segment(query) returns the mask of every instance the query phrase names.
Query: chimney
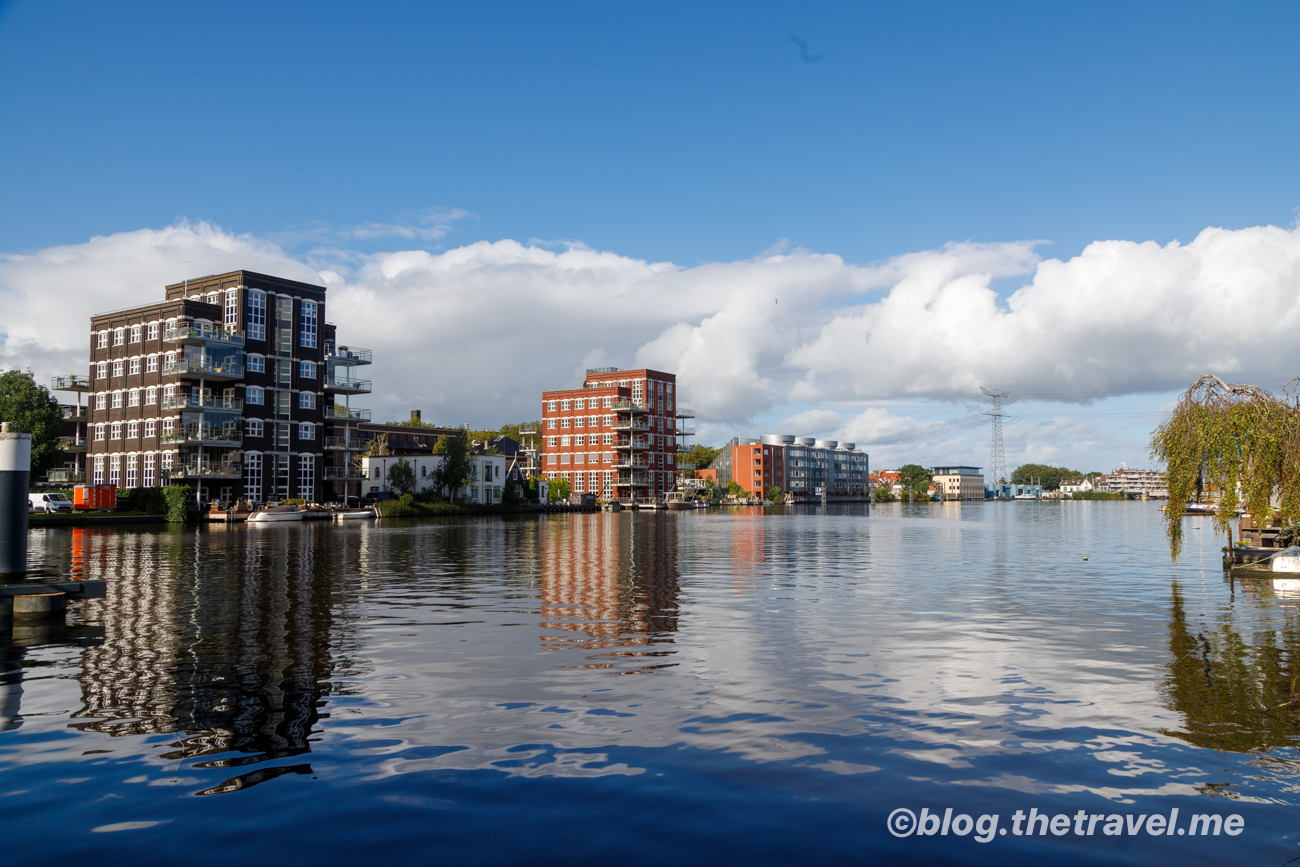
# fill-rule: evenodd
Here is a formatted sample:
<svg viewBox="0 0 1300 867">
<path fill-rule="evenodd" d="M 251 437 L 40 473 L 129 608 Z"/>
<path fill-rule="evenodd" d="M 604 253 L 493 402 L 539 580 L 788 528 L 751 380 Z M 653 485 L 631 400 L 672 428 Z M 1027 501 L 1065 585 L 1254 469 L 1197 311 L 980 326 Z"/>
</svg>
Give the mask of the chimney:
<svg viewBox="0 0 1300 867">
<path fill-rule="evenodd" d="M 413 409 L 410 413 L 410 419 L 411 423 L 416 424 L 421 423 L 421 411 L 417 409 Z"/>
</svg>

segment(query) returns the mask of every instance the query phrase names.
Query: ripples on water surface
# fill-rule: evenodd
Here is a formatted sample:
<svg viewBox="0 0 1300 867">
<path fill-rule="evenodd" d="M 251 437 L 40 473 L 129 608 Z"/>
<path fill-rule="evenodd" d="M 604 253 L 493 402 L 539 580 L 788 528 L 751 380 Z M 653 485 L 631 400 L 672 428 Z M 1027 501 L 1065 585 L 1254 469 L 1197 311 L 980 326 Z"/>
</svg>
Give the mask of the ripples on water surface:
<svg viewBox="0 0 1300 867">
<path fill-rule="evenodd" d="M 75 604 L 60 644 L 4 645 L 0 746 L 0 829 L 13 862 L 210 863 L 244 857 L 302 863 L 559 862 L 606 858 L 620 864 L 852 861 L 1285 861 L 1296 856 L 1297 704 L 1291 706 L 1300 644 L 1300 601 L 1223 579 L 1209 522 L 1190 518 L 1188 555 L 1170 565 L 1156 503 L 1042 503 L 866 505 L 818 511 L 588 514 L 496 520 L 164 530 L 33 530 L 31 555 L 41 571 L 108 580 L 108 599 Z M 1088 837 L 891 837 L 884 820 L 895 807 L 1000 815 L 1003 828 L 1016 809 L 1055 813 L 1241 813 L 1247 828 L 1239 837 Z"/>
</svg>

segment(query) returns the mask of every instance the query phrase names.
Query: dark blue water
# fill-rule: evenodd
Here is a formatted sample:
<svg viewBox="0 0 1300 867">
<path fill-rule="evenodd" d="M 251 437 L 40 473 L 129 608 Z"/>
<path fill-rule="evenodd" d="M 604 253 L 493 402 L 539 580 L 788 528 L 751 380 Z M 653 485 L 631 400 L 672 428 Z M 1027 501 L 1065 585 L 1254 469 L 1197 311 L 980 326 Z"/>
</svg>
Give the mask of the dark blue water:
<svg viewBox="0 0 1300 867">
<path fill-rule="evenodd" d="M 464 863 L 759 864 L 869 862 L 1159 862 L 1282 863 L 1300 855 L 1300 702 L 1300 602 L 1272 586 L 1226 581 L 1208 521 L 1189 519 L 1187 555 L 1171 565 L 1156 503 L 1042 503 L 859 506 L 820 511 L 597 514 L 461 521 L 162 530 L 33 530 L 33 556 L 41 570 L 108 581 L 108 599 L 76 604 L 61 635 L 18 631 L 0 650 L 0 831 L 10 863 Z M 945 815 L 948 827 L 898 838 L 885 825 L 894 810 Z M 1193 815 L 1240 816 L 1240 834 L 1182 835 Z M 1066 830 L 1026 836 L 1013 814 L 1033 809 Z M 1148 820 L 1178 810 L 1172 835 Z"/>
</svg>

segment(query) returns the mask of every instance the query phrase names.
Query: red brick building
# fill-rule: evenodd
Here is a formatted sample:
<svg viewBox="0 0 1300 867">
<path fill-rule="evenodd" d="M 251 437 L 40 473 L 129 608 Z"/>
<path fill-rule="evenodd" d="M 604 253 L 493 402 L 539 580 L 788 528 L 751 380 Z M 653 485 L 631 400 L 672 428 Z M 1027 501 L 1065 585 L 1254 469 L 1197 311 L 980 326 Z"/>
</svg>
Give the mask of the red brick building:
<svg viewBox="0 0 1300 867">
<path fill-rule="evenodd" d="M 573 493 L 590 493 L 603 500 L 642 500 L 655 498 L 675 486 L 678 425 L 674 374 L 645 369 L 627 370 L 601 368 L 588 370 L 582 387 L 542 393 L 542 457 L 546 479 L 568 479 Z"/>
<path fill-rule="evenodd" d="M 759 442 L 732 446 L 732 478 L 750 495 L 763 496 L 774 487 L 782 487 L 785 483 L 784 447 Z"/>
</svg>

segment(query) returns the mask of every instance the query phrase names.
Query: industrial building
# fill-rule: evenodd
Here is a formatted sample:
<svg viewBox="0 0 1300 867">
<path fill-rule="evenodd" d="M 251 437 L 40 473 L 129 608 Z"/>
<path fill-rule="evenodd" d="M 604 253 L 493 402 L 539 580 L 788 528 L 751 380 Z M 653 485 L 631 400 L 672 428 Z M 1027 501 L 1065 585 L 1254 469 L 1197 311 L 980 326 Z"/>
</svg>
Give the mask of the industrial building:
<svg viewBox="0 0 1300 867">
<path fill-rule="evenodd" d="M 716 472 L 716 484 L 726 487 L 732 480 L 750 495 L 760 496 L 776 486 L 797 498 L 814 497 L 865 499 L 869 494 L 869 461 L 867 453 L 857 450 L 854 443 L 781 434 L 767 434 L 758 439 L 736 437 L 727 443 L 709 468 Z"/>
</svg>

